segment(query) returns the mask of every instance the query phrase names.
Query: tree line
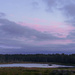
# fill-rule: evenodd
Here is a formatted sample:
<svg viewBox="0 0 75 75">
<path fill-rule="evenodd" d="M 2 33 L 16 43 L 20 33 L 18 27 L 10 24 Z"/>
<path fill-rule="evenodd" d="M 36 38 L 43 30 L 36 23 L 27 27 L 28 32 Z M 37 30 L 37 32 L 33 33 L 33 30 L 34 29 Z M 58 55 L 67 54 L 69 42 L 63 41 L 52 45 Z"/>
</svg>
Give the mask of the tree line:
<svg viewBox="0 0 75 75">
<path fill-rule="evenodd" d="M 45 62 L 50 63 L 48 62 L 60 63 L 71 64 L 75 64 L 75 54 L 69 54 L 71 55 L 65 54 L 4 54 L 6 55 L 0 54 L 0 63 L 4 63 L 15 62 Z"/>
</svg>

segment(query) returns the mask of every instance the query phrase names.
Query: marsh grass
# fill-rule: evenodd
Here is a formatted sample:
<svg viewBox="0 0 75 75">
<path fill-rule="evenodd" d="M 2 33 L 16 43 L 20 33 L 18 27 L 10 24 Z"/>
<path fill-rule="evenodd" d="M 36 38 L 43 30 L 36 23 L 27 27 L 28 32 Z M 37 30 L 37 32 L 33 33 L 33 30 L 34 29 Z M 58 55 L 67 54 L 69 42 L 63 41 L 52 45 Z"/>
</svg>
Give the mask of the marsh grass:
<svg viewBox="0 0 75 75">
<path fill-rule="evenodd" d="M 75 68 L 30 68 L 16 67 L 7 67 L 5 68 L 0 68 L 0 75 L 75 75 Z"/>
</svg>

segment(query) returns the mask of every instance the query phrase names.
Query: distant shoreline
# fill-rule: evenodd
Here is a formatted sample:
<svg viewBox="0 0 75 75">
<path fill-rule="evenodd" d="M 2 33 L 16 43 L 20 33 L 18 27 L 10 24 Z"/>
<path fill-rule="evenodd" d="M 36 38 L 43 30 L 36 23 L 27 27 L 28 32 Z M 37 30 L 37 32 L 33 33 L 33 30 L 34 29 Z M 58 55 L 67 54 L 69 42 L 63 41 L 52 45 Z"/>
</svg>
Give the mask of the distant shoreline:
<svg viewBox="0 0 75 75">
<path fill-rule="evenodd" d="M 11 54 L 2 55 L 1 53 L 0 58 L 0 64 L 7 64 L 20 63 L 37 63 L 50 64 L 57 64 L 62 65 L 75 66 L 75 54 L 68 55 L 64 54 L 17 54 L 9 55 Z"/>
</svg>

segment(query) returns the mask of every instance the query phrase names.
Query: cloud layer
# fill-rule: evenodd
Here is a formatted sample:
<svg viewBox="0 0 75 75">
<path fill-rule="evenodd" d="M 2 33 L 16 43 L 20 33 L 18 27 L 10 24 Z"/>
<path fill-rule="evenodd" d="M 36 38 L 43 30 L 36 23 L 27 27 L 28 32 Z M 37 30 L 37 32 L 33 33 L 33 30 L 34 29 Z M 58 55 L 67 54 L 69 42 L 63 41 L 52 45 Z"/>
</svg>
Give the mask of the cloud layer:
<svg viewBox="0 0 75 75">
<path fill-rule="evenodd" d="M 75 1 L 73 0 L 42 0 L 43 4 L 44 2 L 45 7 L 46 7 L 44 11 L 49 14 L 49 13 L 60 12 L 65 18 L 64 22 L 60 22 L 54 21 L 51 23 L 46 24 L 47 20 L 35 18 L 31 18 L 31 19 L 33 22 L 34 23 L 24 22 L 15 22 L 10 20 L 6 18 L 5 19 L 6 14 L 1 12 L 0 13 L 0 53 L 28 53 L 46 53 L 46 52 L 48 53 L 53 51 L 62 53 L 63 52 L 67 52 L 65 53 L 69 52 L 70 54 L 71 50 L 73 52 L 75 48 L 74 45 L 75 47 L 75 9 L 74 11 L 75 7 Z M 38 8 L 39 11 L 39 8 L 37 7 L 41 7 L 39 5 L 40 4 L 36 2 L 36 1 L 32 3 L 33 7 L 37 10 L 36 8 Z M 43 24 L 45 25 L 42 25 Z"/>
</svg>

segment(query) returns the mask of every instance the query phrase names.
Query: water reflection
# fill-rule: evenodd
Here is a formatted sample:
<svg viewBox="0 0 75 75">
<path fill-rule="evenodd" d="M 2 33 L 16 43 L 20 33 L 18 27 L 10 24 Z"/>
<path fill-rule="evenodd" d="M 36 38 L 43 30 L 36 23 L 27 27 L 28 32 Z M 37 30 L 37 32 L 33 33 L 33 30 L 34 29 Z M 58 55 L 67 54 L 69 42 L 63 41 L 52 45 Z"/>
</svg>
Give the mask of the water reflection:
<svg viewBox="0 0 75 75">
<path fill-rule="evenodd" d="M 37 64 L 33 63 L 29 63 L 21 64 L 15 63 L 17 64 L 0 64 L 0 67 L 30 67 L 43 68 L 52 68 L 65 67 L 75 67 L 73 66 L 68 66 L 62 65 L 50 64 L 52 65 L 46 64 L 39 64 L 35 63 Z"/>
</svg>

